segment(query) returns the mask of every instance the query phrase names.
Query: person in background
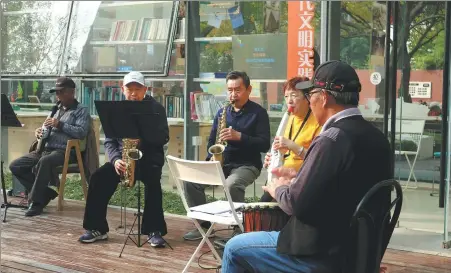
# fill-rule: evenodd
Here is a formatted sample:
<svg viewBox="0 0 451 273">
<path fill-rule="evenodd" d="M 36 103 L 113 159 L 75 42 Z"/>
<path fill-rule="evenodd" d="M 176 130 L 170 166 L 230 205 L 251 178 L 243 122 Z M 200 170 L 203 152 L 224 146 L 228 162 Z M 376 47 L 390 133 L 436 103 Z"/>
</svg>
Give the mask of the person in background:
<svg viewBox="0 0 451 273">
<path fill-rule="evenodd" d="M 293 77 L 284 84 L 283 91 L 287 107 L 291 107 L 293 109 L 289 119 L 283 136 L 276 136 L 273 143 L 273 148 L 280 151 L 284 156 L 283 167 L 293 168 L 298 171 L 304 161 L 304 158 L 307 151 L 315 137 L 319 134 L 321 128 L 316 119 L 311 113 L 308 101 L 304 94 L 309 90 L 300 90 L 295 87 L 297 83 L 308 81 L 310 80 L 305 77 Z M 273 199 L 266 191 L 261 198 L 260 202 L 271 202 Z M 264 167 L 268 169 L 271 159 L 271 153 L 269 152 L 265 155 Z"/>
<path fill-rule="evenodd" d="M 226 125 L 219 133 L 219 137 L 221 141 L 227 141 L 227 145 L 223 154 L 223 169 L 226 180 L 233 202 L 244 202 L 246 187 L 252 184 L 259 176 L 261 171 L 262 165 L 261 153 L 267 152 L 270 146 L 270 130 L 269 117 L 267 111 L 263 107 L 249 99 L 252 89 L 248 75 L 244 72 L 236 71 L 232 71 L 227 75 L 226 80 L 228 96 L 229 101 L 235 102 L 226 109 Z M 201 205 L 206 203 L 205 186 L 187 182 L 185 182 L 185 191 L 189 207 Z M 208 143 L 207 149 L 216 143 L 217 131 L 219 127 L 218 120 L 222 117 L 223 108 L 221 108 L 215 116 Z M 197 229 L 184 234 L 184 240 L 199 240 L 203 237 Z M 211 222 L 202 222 L 201 226 L 206 230 L 211 226 Z M 206 161 L 211 160 L 211 154 L 208 154 Z"/>
<path fill-rule="evenodd" d="M 48 92 L 56 94 L 56 98 L 60 103 L 53 117 L 49 117 L 45 120 L 43 125 L 52 128 L 41 155 L 36 150 L 11 162 L 9 167 L 12 173 L 27 190 L 30 205 L 28 209 L 25 213 L 25 216 L 33 216 L 40 215 L 51 200 L 55 199 L 59 195 L 56 191 L 49 187 L 54 177 L 56 168 L 64 164 L 66 146 L 69 139 L 83 139 L 87 136 L 90 126 L 91 121 L 87 107 L 80 104 L 75 98 L 75 91 L 76 87 L 75 83 L 71 78 L 65 77 L 61 77 L 56 80 L 56 86 Z M 42 126 L 35 130 L 35 135 L 38 139 L 42 137 Z M 70 156 L 70 162 L 76 162 L 76 157 L 74 151 Z"/>
<path fill-rule="evenodd" d="M 147 234 L 149 243 L 154 247 L 165 247 L 165 241 L 162 237 L 167 234 L 167 228 L 163 213 L 162 200 L 161 178 L 164 161 L 164 146 L 169 140 L 169 132 L 165 108 L 151 97 L 146 95 L 147 88 L 145 84 L 144 77 L 141 73 L 133 71 L 126 75 L 123 82 L 122 90 L 126 100 L 137 101 L 148 100 L 152 101 L 154 109 L 158 114 L 159 120 L 159 128 L 154 128 L 160 138 L 151 143 L 141 139 L 138 149 L 142 151 L 143 155 L 141 159 L 137 162 L 135 169 L 135 179 L 139 179 L 144 182 L 145 190 L 145 194 L 144 209 L 141 230 L 142 234 Z M 92 243 L 98 240 L 104 240 L 108 238 L 108 234 L 109 229 L 106 217 L 108 204 L 116 189 L 121 180 L 121 176 L 124 172 L 126 167 L 125 163 L 122 159 L 122 139 L 117 139 L 105 138 L 105 148 L 109 161 L 92 174 L 89 185 L 84 216 L 83 227 L 86 231 L 79 239 L 80 242 L 87 243 Z"/>
</svg>

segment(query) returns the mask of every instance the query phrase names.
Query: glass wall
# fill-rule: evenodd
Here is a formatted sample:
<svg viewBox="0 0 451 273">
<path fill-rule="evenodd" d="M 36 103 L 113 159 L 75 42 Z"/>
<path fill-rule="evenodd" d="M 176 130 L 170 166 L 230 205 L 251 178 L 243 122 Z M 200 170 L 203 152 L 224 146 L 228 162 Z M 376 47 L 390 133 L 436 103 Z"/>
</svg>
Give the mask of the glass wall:
<svg viewBox="0 0 451 273">
<path fill-rule="evenodd" d="M 214 115 L 224 101 L 226 92 L 225 77 L 228 72 L 234 70 L 246 71 L 250 78 L 252 87 L 251 100 L 260 104 L 269 111 L 272 127 L 272 135 L 274 136 L 285 106 L 281 89 L 286 79 L 298 74 L 298 65 L 302 60 L 310 65 L 308 69 L 299 66 L 307 77 L 313 70 L 314 60 L 318 61 L 318 54 L 320 46 L 320 5 L 312 2 L 265 1 L 237 2 L 232 1 L 226 2 L 202 1 L 198 5 L 197 13 L 192 16 L 200 21 L 196 23 L 197 29 L 193 29 L 197 52 L 199 73 L 195 75 L 196 89 L 187 91 L 195 93 L 203 92 L 192 96 L 205 101 L 210 100 L 209 107 L 203 107 L 195 101 L 195 109 L 200 111 L 191 115 L 192 120 L 203 122 L 211 122 Z M 304 20 L 305 24 L 301 24 L 300 15 Z"/>
<path fill-rule="evenodd" d="M 1 59 L 0 72 L 2 76 L 1 82 L 1 92 L 6 94 L 19 118 L 25 127 L 2 132 L 2 147 L 6 166 L 12 160 L 28 151 L 28 147 L 34 139 L 34 129 L 39 126 L 48 114 L 55 101 L 55 95 L 49 93 L 49 89 L 54 86 L 56 77 L 63 75 L 71 76 L 77 84 L 76 96 L 81 103 L 89 107 L 90 112 L 100 127 L 100 164 L 104 163 L 103 141 L 105 137 L 95 109 L 94 100 L 123 100 L 121 89 L 123 76 L 131 70 L 141 71 L 145 75 L 148 88 L 148 94 L 153 96 L 165 107 L 170 127 L 171 141 L 167 146 L 169 153 L 183 158 L 183 145 L 184 69 L 184 32 L 183 9 L 179 10 L 179 2 L 168 1 L 0 1 L 1 40 L 0 53 Z M 163 175 L 163 185 L 167 185 L 167 171 Z"/>
<path fill-rule="evenodd" d="M 60 1 L 56 2 L 48 1 L 2 1 L 1 5 L 2 9 L 1 34 L 1 38 L 2 74 L 16 74 L 20 73 L 29 74 L 46 74 L 48 75 L 57 74 L 63 55 L 65 39 L 69 22 L 71 1 Z"/>
<path fill-rule="evenodd" d="M 444 210 L 439 207 L 438 186 L 440 179 L 440 165 L 442 134 L 442 111 L 444 55 L 445 49 L 445 2 L 431 1 L 424 5 L 419 5 L 415 2 L 400 2 L 399 7 L 397 46 L 397 81 L 396 122 L 398 126 L 396 134 L 400 151 L 395 164 L 396 176 L 404 181 L 404 191 L 407 198 L 404 203 L 400 225 L 409 229 L 435 232 L 439 233 L 443 232 Z M 442 238 L 437 238 L 436 246 L 441 243 Z"/>
<path fill-rule="evenodd" d="M 387 23 L 387 5 L 382 2 L 367 2 L 341 1 L 340 34 L 340 58 L 356 68 L 362 84 L 362 89 L 359 107 L 364 117 L 383 131 L 384 127 L 384 114 L 388 116 L 388 135 L 390 142 L 394 140 L 395 158 L 395 179 L 399 179 L 404 189 L 404 201 L 399 226 L 392 241 L 395 245 L 403 247 L 412 247 L 410 234 L 416 234 L 419 241 L 434 238 L 425 249 L 439 249 L 441 244 L 440 234 L 443 230 L 443 209 L 439 208 L 438 193 L 438 186 L 440 175 L 441 128 L 442 120 L 443 71 L 445 46 L 444 42 L 445 2 L 399 2 L 399 17 L 391 13 L 388 34 L 386 29 Z M 385 39 L 387 34 L 390 39 L 390 56 L 396 50 L 397 56 L 396 63 L 386 63 Z M 391 119 L 392 105 L 396 105 L 395 131 L 391 131 Z M 386 78 L 386 69 L 391 67 L 396 64 L 396 73 L 389 73 L 389 79 Z M 395 89 L 390 88 L 390 80 L 396 77 Z M 435 235 L 423 235 L 424 231 L 437 233 Z M 395 92 L 396 103 L 392 103 L 392 92 Z M 394 25 L 398 26 L 395 37 Z M 397 48 L 392 48 L 395 40 Z M 388 109 L 384 107 L 388 100 Z"/>
</svg>

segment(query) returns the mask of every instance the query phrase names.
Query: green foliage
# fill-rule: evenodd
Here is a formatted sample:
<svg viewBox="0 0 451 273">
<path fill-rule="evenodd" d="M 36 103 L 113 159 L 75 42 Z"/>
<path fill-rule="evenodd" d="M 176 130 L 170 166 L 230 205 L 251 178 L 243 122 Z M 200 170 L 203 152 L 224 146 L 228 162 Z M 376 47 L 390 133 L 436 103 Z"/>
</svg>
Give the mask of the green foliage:
<svg viewBox="0 0 451 273">
<path fill-rule="evenodd" d="M 408 140 L 402 140 L 401 142 L 398 140 L 396 140 L 395 143 L 395 150 L 410 151 L 415 151 L 417 150 L 417 146 L 415 143 L 415 142 Z"/>
<path fill-rule="evenodd" d="M 369 37 L 351 37 L 347 38 L 345 37 L 340 40 L 340 59 L 346 62 L 357 69 L 367 69 L 369 66 L 370 39 Z"/>
<path fill-rule="evenodd" d="M 444 2 L 436 1 L 404 1 L 400 3 L 399 34 L 399 46 L 398 51 L 399 65 L 411 63 L 413 69 L 443 69 L 444 39 Z M 340 55 L 342 59 L 347 61 L 357 68 L 368 68 L 368 58 L 370 54 L 372 30 L 385 31 L 385 13 L 383 5 L 378 4 L 373 1 L 341 1 L 341 48 Z M 402 48 L 408 46 L 408 55 L 402 53 Z M 406 76 L 410 77 L 410 72 Z"/>
</svg>

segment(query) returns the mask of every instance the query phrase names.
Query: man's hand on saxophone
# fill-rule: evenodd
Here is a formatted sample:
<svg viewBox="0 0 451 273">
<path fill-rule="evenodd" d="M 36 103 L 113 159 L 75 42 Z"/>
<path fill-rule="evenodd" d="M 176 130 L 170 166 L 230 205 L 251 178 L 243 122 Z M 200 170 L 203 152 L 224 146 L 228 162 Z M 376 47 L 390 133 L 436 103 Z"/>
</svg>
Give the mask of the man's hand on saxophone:
<svg viewBox="0 0 451 273">
<path fill-rule="evenodd" d="M 56 127 L 54 128 L 58 127 L 59 121 L 58 119 L 54 118 L 47 118 L 44 122 L 44 126 L 45 126 Z"/>
<path fill-rule="evenodd" d="M 220 135 L 219 136 L 221 141 L 228 141 L 232 140 L 233 141 L 237 141 L 241 140 L 241 133 L 235 130 L 230 126 L 229 128 L 225 128 L 220 131 Z"/>
<path fill-rule="evenodd" d="M 41 138 L 43 133 L 42 131 L 42 127 L 40 127 L 36 129 L 35 132 L 35 136 L 38 140 L 39 139 Z"/>
<path fill-rule="evenodd" d="M 119 175 L 123 175 L 121 174 L 125 173 L 126 169 L 126 165 L 124 161 L 120 159 L 117 159 L 114 163 L 114 165 L 116 172 Z"/>
</svg>

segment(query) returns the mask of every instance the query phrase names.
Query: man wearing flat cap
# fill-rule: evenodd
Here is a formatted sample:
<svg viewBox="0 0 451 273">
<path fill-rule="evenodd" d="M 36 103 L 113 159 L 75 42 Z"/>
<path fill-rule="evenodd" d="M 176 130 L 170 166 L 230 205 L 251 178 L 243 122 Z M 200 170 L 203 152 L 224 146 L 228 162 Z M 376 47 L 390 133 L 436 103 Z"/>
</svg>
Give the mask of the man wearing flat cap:
<svg viewBox="0 0 451 273">
<path fill-rule="evenodd" d="M 51 200 L 56 198 L 58 193 L 49 187 L 50 182 L 55 175 L 55 168 L 64 164 L 66 144 L 69 139 L 83 139 L 87 136 L 90 124 L 90 118 L 88 109 L 80 104 L 75 98 L 75 90 L 76 86 L 73 80 L 67 77 L 61 77 L 56 80 L 56 85 L 48 92 L 55 93 L 58 103 L 54 108 L 53 115 L 48 117 L 43 124 L 50 132 L 41 153 L 34 151 L 19 158 L 11 162 L 9 167 L 12 173 L 26 189 L 28 193 L 29 203 L 29 207 L 25 214 L 27 216 L 35 216 L 41 214 L 43 210 Z M 38 139 L 42 137 L 43 132 L 41 127 L 36 129 L 35 135 Z M 76 161 L 75 152 L 69 160 Z"/>
<path fill-rule="evenodd" d="M 314 116 L 322 127 L 320 134 L 315 138 L 306 154 L 304 163 L 298 173 L 293 169 L 281 167 L 272 171 L 280 178 L 275 179 L 267 186 L 262 187 L 278 202 L 281 209 L 292 216 L 281 232 L 255 232 L 242 234 L 234 237 L 227 243 L 224 251 L 222 268 L 223 272 L 233 273 L 240 272 L 309 272 L 324 273 L 341 272 L 342 259 L 348 245 L 356 242 L 346 241 L 352 215 L 363 197 L 376 183 L 391 178 L 391 162 L 389 142 L 381 131 L 363 118 L 358 108 L 359 94 L 361 87 L 357 73 L 352 67 L 342 61 L 328 61 L 318 66 L 311 81 L 298 83 L 295 88 L 304 90 Z M 381 195 L 377 207 L 383 211 L 390 206 L 390 191 Z M 376 252 L 377 246 L 372 246 Z"/>
</svg>

